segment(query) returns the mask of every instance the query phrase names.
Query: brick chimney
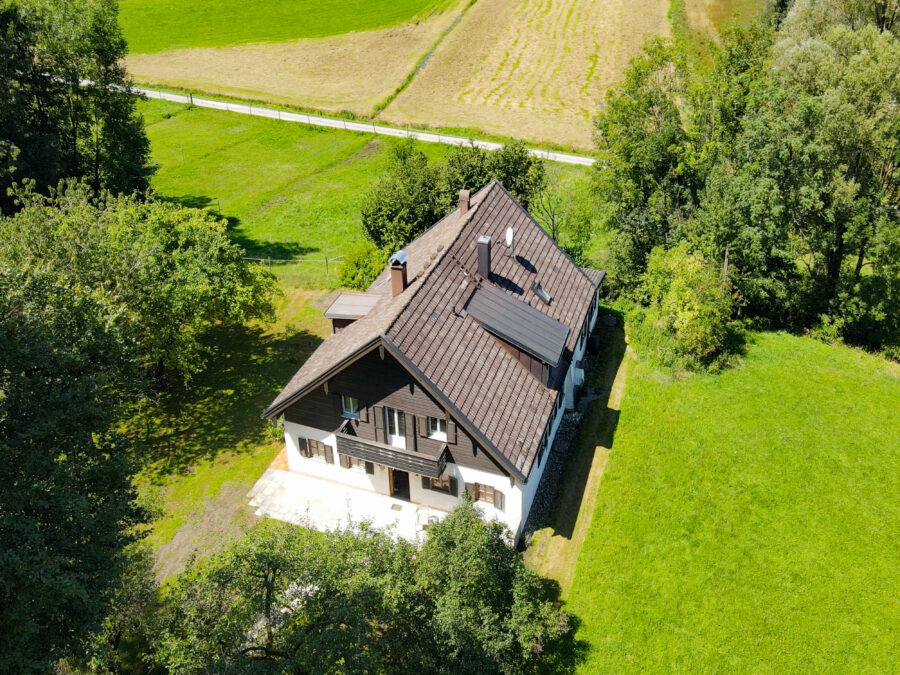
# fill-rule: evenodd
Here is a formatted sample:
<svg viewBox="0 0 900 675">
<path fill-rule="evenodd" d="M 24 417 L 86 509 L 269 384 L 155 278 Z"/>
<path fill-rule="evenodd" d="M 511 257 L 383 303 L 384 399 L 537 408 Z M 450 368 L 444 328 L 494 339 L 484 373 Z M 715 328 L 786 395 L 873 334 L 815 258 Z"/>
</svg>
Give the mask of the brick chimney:
<svg viewBox="0 0 900 675">
<path fill-rule="evenodd" d="M 407 287 L 408 283 L 407 276 L 407 256 L 405 252 L 401 250 L 391 256 L 389 261 L 390 265 L 392 296 L 396 296 L 403 292 Z"/>
<path fill-rule="evenodd" d="M 465 189 L 459 191 L 459 211 L 460 217 L 465 216 L 469 209 L 470 205 L 470 191 Z"/>
<path fill-rule="evenodd" d="M 479 275 L 486 279 L 490 279 L 491 267 L 491 238 L 486 235 L 480 235 L 477 241 L 477 267 Z"/>
</svg>

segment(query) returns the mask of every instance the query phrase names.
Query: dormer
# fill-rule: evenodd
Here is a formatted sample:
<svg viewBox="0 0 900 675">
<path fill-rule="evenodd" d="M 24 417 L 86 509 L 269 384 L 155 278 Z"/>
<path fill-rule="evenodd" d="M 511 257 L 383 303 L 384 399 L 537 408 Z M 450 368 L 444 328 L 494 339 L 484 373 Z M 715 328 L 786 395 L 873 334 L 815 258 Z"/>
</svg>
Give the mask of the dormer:
<svg viewBox="0 0 900 675">
<path fill-rule="evenodd" d="M 340 294 L 324 313 L 325 318 L 332 319 L 333 333 L 337 333 L 355 321 L 367 315 L 382 297 L 376 294 L 344 292 Z"/>
<path fill-rule="evenodd" d="M 468 314 L 497 339 L 525 367 L 546 386 L 550 386 L 564 354 L 567 339 L 570 331 L 568 327 L 492 285 L 484 283 L 475 290 L 465 307 Z"/>
</svg>

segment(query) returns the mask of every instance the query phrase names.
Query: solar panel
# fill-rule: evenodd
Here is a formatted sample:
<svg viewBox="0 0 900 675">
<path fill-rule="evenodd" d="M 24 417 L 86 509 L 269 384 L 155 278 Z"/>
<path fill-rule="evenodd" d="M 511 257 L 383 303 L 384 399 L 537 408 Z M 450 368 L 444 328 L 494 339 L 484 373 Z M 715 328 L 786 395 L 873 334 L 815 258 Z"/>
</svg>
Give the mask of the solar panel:
<svg viewBox="0 0 900 675">
<path fill-rule="evenodd" d="M 556 367 L 563 353 L 569 332 L 569 328 L 527 304 L 490 285 L 481 285 L 473 294 L 465 308 L 485 329 L 513 345 L 525 351 L 551 366 Z"/>
</svg>

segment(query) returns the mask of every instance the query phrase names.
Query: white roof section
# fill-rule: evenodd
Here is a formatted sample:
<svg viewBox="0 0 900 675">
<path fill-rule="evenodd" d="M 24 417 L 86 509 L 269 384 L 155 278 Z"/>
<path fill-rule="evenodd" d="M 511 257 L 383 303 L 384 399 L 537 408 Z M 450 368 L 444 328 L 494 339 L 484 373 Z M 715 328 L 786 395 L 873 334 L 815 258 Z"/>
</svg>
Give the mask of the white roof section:
<svg viewBox="0 0 900 675">
<path fill-rule="evenodd" d="M 332 319 L 359 319 L 367 315 L 375 305 L 381 298 L 381 295 L 375 294 L 345 292 L 340 294 L 324 313 L 325 317 Z"/>
</svg>

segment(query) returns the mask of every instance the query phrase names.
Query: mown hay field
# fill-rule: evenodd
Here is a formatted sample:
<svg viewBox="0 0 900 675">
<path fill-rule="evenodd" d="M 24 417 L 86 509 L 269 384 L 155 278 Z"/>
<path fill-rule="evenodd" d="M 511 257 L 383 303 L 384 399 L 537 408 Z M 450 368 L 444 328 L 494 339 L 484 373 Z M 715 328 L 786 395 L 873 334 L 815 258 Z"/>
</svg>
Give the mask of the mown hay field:
<svg viewBox="0 0 900 675">
<path fill-rule="evenodd" d="M 478 128 L 488 132 L 517 136 L 538 142 L 551 142 L 583 148 L 592 146 L 592 118 L 603 95 L 621 76 L 626 64 L 650 35 L 670 35 L 667 0 L 574 0 L 565 3 L 548 0 L 478 0 L 409 86 L 382 114 L 383 119 L 399 123 L 428 122 L 438 126 Z"/>
<path fill-rule="evenodd" d="M 386 99 L 407 76 L 430 47 L 461 11 L 465 0 L 443 3 L 444 11 L 435 11 L 426 18 L 384 28 L 277 42 L 217 47 L 202 46 L 149 53 L 134 53 L 126 59 L 129 72 L 139 82 L 317 109 L 329 112 L 348 110 L 363 116 L 369 115 L 378 103 Z"/>
</svg>

